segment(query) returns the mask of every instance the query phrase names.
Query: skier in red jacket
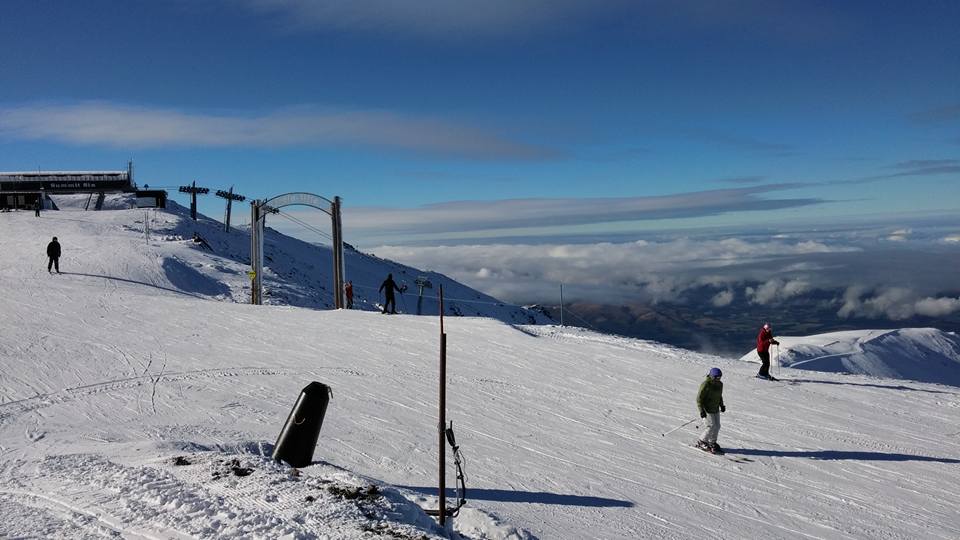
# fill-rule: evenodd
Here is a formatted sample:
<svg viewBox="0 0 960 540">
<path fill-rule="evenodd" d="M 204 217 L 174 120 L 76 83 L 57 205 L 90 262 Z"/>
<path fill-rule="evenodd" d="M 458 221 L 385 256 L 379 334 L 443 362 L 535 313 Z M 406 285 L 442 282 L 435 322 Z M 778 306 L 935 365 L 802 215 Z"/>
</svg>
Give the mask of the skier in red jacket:
<svg viewBox="0 0 960 540">
<path fill-rule="evenodd" d="M 779 342 L 773 338 L 772 329 L 771 325 L 768 323 L 763 325 L 757 337 L 757 352 L 762 364 L 757 377 L 771 380 L 777 380 L 769 374 L 770 360 L 769 348 L 771 344 L 779 346 Z"/>
<path fill-rule="evenodd" d="M 353 309 L 353 288 L 352 281 L 347 281 L 344 285 L 344 289 L 346 300 L 346 309 Z"/>
</svg>

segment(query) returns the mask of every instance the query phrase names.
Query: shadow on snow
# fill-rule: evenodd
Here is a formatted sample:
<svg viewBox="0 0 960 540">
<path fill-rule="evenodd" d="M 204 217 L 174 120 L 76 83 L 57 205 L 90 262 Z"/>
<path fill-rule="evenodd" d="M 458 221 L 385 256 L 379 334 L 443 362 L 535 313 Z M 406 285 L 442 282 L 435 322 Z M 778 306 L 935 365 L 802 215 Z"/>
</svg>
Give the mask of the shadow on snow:
<svg viewBox="0 0 960 540">
<path fill-rule="evenodd" d="M 791 383 L 819 384 L 838 385 L 847 385 L 885 389 L 904 391 L 914 391 L 931 393 L 956 395 L 956 392 L 918 388 L 902 385 L 888 385 L 882 384 L 862 383 L 835 381 L 804 379 L 790 379 L 785 381 Z"/>
<path fill-rule="evenodd" d="M 725 450 L 726 454 L 777 457 L 794 457 L 821 460 L 850 460 L 873 461 L 915 461 L 945 463 L 953 464 L 960 463 L 960 459 L 945 458 L 917 455 L 893 453 L 854 451 L 821 450 L 807 451 L 789 451 L 754 449 L 729 448 Z"/>
<path fill-rule="evenodd" d="M 468 500 L 483 500 L 503 502 L 532 503 L 559 505 L 593 507 L 633 507 L 634 503 L 629 501 L 599 497 L 514 490 L 472 488 L 468 486 L 466 496 Z M 406 489 L 426 495 L 436 496 L 438 492 L 437 487 L 395 486 L 402 489 Z M 456 490 L 447 488 L 447 498 L 456 498 Z"/>
<path fill-rule="evenodd" d="M 88 277 L 98 278 L 151 287 L 162 290 L 205 300 L 208 298 L 180 290 L 165 287 L 145 282 L 110 276 L 73 272 L 61 272 L 60 275 L 68 275 Z"/>
</svg>

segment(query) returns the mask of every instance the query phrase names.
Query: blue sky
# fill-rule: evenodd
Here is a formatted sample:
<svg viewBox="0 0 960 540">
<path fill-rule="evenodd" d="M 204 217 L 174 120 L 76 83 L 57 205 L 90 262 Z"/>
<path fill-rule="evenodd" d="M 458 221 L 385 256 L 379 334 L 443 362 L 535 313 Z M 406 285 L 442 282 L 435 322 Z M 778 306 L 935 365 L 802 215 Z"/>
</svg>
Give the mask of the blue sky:
<svg viewBox="0 0 960 540">
<path fill-rule="evenodd" d="M 133 158 L 139 184 L 174 186 L 191 182 L 261 198 L 296 190 L 343 197 L 347 240 L 359 246 L 489 241 L 493 238 L 524 238 L 525 243 L 617 239 L 663 230 L 766 226 L 886 217 L 895 231 L 899 220 L 960 213 L 960 3 L 949 1 L 908 2 L 532 0 L 444 1 L 225 0 L 103 1 L 68 2 L 7 0 L 0 4 L 0 170 L 121 169 Z M 224 203 L 210 196 L 201 202 L 201 211 L 219 218 Z M 279 220 L 271 224 L 309 239 L 311 233 Z M 303 212 L 301 217 L 326 227 L 323 214 Z"/>
</svg>

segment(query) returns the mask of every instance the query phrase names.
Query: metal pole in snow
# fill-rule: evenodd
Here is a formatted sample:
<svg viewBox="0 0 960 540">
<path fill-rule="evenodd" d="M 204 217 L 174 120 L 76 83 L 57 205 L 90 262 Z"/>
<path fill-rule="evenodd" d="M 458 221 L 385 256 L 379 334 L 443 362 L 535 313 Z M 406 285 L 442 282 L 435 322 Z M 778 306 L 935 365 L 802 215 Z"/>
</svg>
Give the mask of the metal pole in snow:
<svg viewBox="0 0 960 540">
<path fill-rule="evenodd" d="M 439 523 L 442 529 L 445 524 L 446 503 L 445 498 L 445 448 L 444 429 L 446 424 L 445 415 L 445 389 L 446 367 L 446 336 L 443 325 L 443 290 L 441 284 L 439 290 L 440 318 L 440 346 L 439 401 L 438 441 L 439 473 Z"/>
<path fill-rule="evenodd" d="M 247 273 L 250 279 L 251 289 L 251 304 L 256 305 L 257 303 L 255 284 L 256 258 L 256 223 L 258 218 L 257 211 L 257 200 L 252 200 L 251 205 L 250 234 L 250 271 Z"/>
<path fill-rule="evenodd" d="M 561 282 L 560 287 L 560 325 L 564 327 L 563 308 L 563 286 Z"/>
<path fill-rule="evenodd" d="M 779 355 L 780 357 L 779 350 L 779 344 L 777 344 L 776 347 L 776 357 L 777 371 L 777 375 L 780 376 L 781 375 L 780 364 Z"/>
<path fill-rule="evenodd" d="M 345 276 L 345 267 L 343 257 L 343 242 L 341 212 L 341 197 L 335 196 L 330 208 L 330 212 L 332 227 L 332 238 L 333 244 L 332 248 L 333 256 L 334 298 L 335 308 L 340 309 L 345 308 L 344 288 Z"/>
<path fill-rule="evenodd" d="M 262 269 L 262 263 L 261 261 L 263 244 L 261 238 L 262 231 L 261 227 L 262 223 L 260 200 L 252 200 L 251 205 L 251 246 L 250 250 L 251 268 L 249 274 L 251 281 L 251 304 L 258 305 L 262 304 L 262 283 L 261 279 Z"/>
<path fill-rule="evenodd" d="M 418 281 L 417 285 L 418 287 L 418 293 L 417 308 L 416 315 L 422 315 L 422 304 L 423 296 L 422 298 L 423 288 L 423 283 Z"/>
</svg>

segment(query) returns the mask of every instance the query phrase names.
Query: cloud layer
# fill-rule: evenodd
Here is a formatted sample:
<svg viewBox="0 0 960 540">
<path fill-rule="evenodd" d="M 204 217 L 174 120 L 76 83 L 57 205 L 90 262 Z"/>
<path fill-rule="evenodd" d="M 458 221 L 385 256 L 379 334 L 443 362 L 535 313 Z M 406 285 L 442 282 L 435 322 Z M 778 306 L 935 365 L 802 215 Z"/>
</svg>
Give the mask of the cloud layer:
<svg viewBox="0 0 960 540">
<path fill-rule="evenodd" d="M 387 234 L 417 234 L 490 230 L 532 227 L 550 227 L 643 220 L 651 220 L 711 216 L 727 213 L 778 209 L 819 204 L 827 201 L 815 198 L 772 199 L 761 195 L 795 187 L 791 184 L 776 184 L 730 189 L 713 190 L 662 196 L 610 198 L 540 198 L 485 201 L 468 201 L 441 203 L 410 209 L 372 208 L 352 208 L 345 210 L 344 220 L 345 226 L 362 235 Z"/>
<path fill-rule="evenodd" d="M 720 2 L 705 2 L 694 0 L 606 0 L 599 2 L 587 0 L 282 0 L 222 0 L 227 4 L 272 20 L 284 29 L 298 31 L 356 31 L 412 36 L 434 40 L 460 41 L 502 38 L 581 28 L 589 21 L 612 21 L 633 26 L 638 33 L 701 32 L 707 29 L 728 29 L 739 33 L 752 32 L 783 38 L 823 41 L 837 34 L 846 25 L 840 23 L 837 11 L 800 3 L 771 2 L 767 0 L 727 0 Z"/>
<path fill-rule="evenodd" d="M 367 146 L 486 159 L 540 159 L 556 156 L 553 151 L 514 141 L 483 130 L 435 119 L 374 110 L 322 110 L 310 107 L 278 111 L 260 115 L 200 114 L 168 109 L 125 106 L 108 103 L 83 103 L 72 105 L 34 105 L 0 108 L 0 137 L 11 139 L 46 140 L 72 144 L 123 147 L 268 147 L 336 145 Z"/>
<path fill-rule="evenodd" d="M 893 245 L 884 242 L 891 230 L 876 230 L 868 237 L 863 229 L 846 232 L 826 231 L 815 239 L 813 234 L 753 235 L 736 238 L 680 238 L 616 243 L 455 245 L 438 247 L 382 246 L 371 250 L 380 256 L 439 271 L 505 300 L 528 303 L 558 303 L 560 283 L 564 283 L 565 300 L 619 305 L 632 302 L 689 304 L 742 309 L 790 306 L 791 302 L 811 303 L 842 318 L 867 318 L 897 321 L 917 316 L 940 317 L 960 312 L 960 298 L 942 292 L 956 291 L 955 268 L 960 267 L 960 249 L 927 251 L 912 245 L 909 239 Z M 941 237 L 931 230 L 929 245 L 942 245 Z M 914 236 L 925 236 L 915 228 Z"/>
<path fill-rule="evenodd" d="M 445 272 L 496 296 L 520 301 L 539 302 L 555 297 L 560 283 L 574 284 L 576 289 L 571 293 L 588 300 L 618 303 L 626 298 L 652 302 L 679 301 L 689 289 L 707 286 L 721 289 L 712 300 L 716 306 L 728 304 L 734 299 L 734 287 L 745 279 L 753 281 L 762 280 L 785 265 L 778 261 L 817 254 L 850 252 L 857 248 L 839 246 L 831 247 L 819 242 L 747 241 L 742 239 L 700 240 L 683 238 L 664 242 L 639 241 L 626 243 L 454 246 L 432 247 L 385 246 L 371 250 L 380 256 Z M 801 280 L 777 280 L 743 292 L 752 302 L 765 303 L 803 293 L 810 286 Z"/>
<path fill-rule="evenodd" d="M 599 9 L 595 3 L 582 0 L 526 0 L 519 2 L 512 0 L 406 0 L 236 0 L 232 2 L 255 13 L 274 17 L 286 27 L 301 30 L 329 29 L 344 30 L 387 31 L 442 38 L 492 36 L 534 31 L 560 25 L 572 19 L 628 5 L 625 0 L 608 0 L 605 8 Z"/>
<path fill-rule="evenodd" d="M 897 170 L 897 172 L 869 176 L 858 179 L 846 181 L 842 183 L 863 183 L 896 178 L 919 176 L 960 175 L 960 160 L 954 159 L 930 159 L 926 160 L 911 160 L 897 163 L 889 167 Z"/>
</svg>

